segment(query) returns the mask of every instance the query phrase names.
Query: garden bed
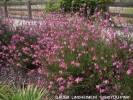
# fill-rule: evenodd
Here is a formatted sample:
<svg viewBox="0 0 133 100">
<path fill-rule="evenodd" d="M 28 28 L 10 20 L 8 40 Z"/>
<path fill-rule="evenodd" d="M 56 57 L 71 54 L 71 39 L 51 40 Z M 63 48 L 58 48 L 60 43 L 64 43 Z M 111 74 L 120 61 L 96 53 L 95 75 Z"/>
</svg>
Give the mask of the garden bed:
<svg viewBox="0 0 133 100">
<path fill-rule="evenodd" d="M 23 24 L 14 28 L 14 24 L 10 19 L 1 21 L 0 32 L 0 53 L 1 61 L 0 59 L 1 75 L 1 79 L 7 78 L 9 83 L 10 82 L 16 86 L 17 83 L 21 88 L 22 82 L 26 82 L 26 84 L 33 84 L 39 87 L 44 86 L 48 92 L 50 96 L 61 95 L 59 96 L 66 95 L 72 96 L 77 95 L 95 95 L 99 96 L 102 95 L 106 96 L 117 95 L 128 96 L 133 97 L 133 85 L 131 84 L 133 81 L 133 42 L 132 38 L 129 38 L 131 34 L 128 28 L 121 30 L 123 33 L 118 34 L 116 30 L 114 29 L 112 21 L 108 18 L 109 14 L 105 14 L 107 18 L 103 18 L 100 11 L 89 18 L 84 17 L 81 13 L 76 13 L 72 19 L 70 14 L 50 14 L 45 17 L 41 23 L 34 24 L 32 23 Z M 61 19 L 69 19 L 69 21 L 63 20 Z M 6 68 L 2 66 L 5 64 Z M 53 18 L 55 19 L 53 22 Z"/>
</svg>

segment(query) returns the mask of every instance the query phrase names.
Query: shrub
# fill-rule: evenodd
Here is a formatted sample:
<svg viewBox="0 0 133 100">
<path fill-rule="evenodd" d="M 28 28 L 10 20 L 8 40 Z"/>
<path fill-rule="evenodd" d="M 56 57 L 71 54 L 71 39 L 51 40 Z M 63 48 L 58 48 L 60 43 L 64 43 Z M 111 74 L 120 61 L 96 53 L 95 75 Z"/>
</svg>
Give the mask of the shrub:
<svg viewBox="0 0 133 100">
<path fill-rule="evenodd" d="M 132 67 L 133 63 L 133 43 L 132 39 L 128 33 L 128 27 L 119 36 L 112 26 L 109 19 L 102 18 L 100 12 L 96 12 L 89 20 L 84 17 L 78 17 L 77 12 L 73 18 L 70 18 L 71 15 L 67 14 L 66 15 L 56 14 L 50 14 L 47 19 L 44 19 L 42 23 L 35 25 L 23 26 L 16 31 L 12 37 L 10 42 L 7 47 L 9 52 L 3 54 L 8 54 L 8 55 L 12 54 L 15 56 L 7 56 L 13 59 L 12 60 L 8 60 L 18 67 L 25 66 L 29 65 L 23 59 L 28 58 L 30 63 L 30 67 L 36 66 L 40 66 L 44 68 L 45 72 L 43 70 L 39 70 L 46 76 L 46 84 L 48 88 L 52 94 L 61 95 L 65 94 L 66 95 L 115 95 L 120 95 L 118 94 L 124 95 L 128 94 L 132 96 L 132 85 L 124 81 L 132 77 L 132 73 L 133 69 Z M 127 92 L 126 89 L 131 87 L 131 90 Z M 23 42 L 19 37 L 23 36 Z M 125 87 L 123 83 L 127 83 Z M 18 52 L 21 53 L 19 57 Z M 106 16 L 109 15 L 105 12 Z M 53 20 L 54 17 L 57 20 Z M 35 61 L 36 63 L 31 63 Z M 15 46 L 15 49 L 12 48 Z M 12 57 L 16 57 L 15 59 Z"/>
<path fill-rule="evenodd" d="M 82 8 L 83 8 L 86 13 L 87 8 L 88 9 L 90 9 L 90 15 L 93 15 L 95 11 L 96 8 L 100 9 L 101 8 L 103 11 L 106 11 L 106 6 L 107 2 L 111 1 L 109 0 L 62 0 L 61 5 L 61 7 L 63 7 L 65 11 L 70 12 L 73 7 L 74 12 L 77 11 L 79 11 L 81 7 Z M 100 6 L 100 8 L 98 7 Z"/>
<path fill-rule="evenodd" d="M 10 29 L 8 28 L 4 28 L 3 32 L 0 35 L 1 54 L 0 57 L 2 58 L 1 61 L 1 62 L 6 64 L 7 67 L 7 65 L 14 66 L 14 69 L 20 69 L 26 72 L 29 70 L 37 69 L 37 68 L 41 67 L 41 65 L 38 56 L 38 50 L 40 53 L 40 47 L 38 43 L 37 44 L 37 39 L 38 35 L 33 31 L 31 29 L 35 26 L 29 25 L 25 25 L 27 26 L 17 27 L 15 28 L 17 29 L 10 31 Z M 14 27 L 12 26 L 11 26 L 12 28 Z M 30 29 L 32 31 L 29 31 Z"/>
<path fill-rule="evenodd" d="M 44 11 L 45 10 L 48 12 L 52 12 L 59 11 L 60 7 L 61 0 L 56 0 L 56 2 L 54 3 L 50 3 L 50 2 L 54 0 L 49 0 L 49 2 L 45 7 Z"/>
<path fill-rule="evenodd" d="M 8 53 L 7 48 L 7 46 L 10 42 L 10 40 L 13 35 L 13 29 L 12 29 L 9 27 L 11 23 L 10 24 L 10 20 L 8 23 L 5 21 L 2 22 L 1 18 L 0 21 L 0 66 L 4 66 L 5 63 L 7 63 L 6 55 L 4 54 Z M 2 50 L 5 49 L 5 51 Z"/>
<path fill-rule="evenodd" d="M 114 95 L 123 93 L 123 95 L 127 93 L 125 92 L 121 92 L 122 87 L 122 83 L 119 81 L 124 79 L 123 75 L 132 75 L 132 58 L 133 58 L 131 54 L 132 52 L 132 41 L 133 40 L 128 37 L 126 32 L 124 36 L 120 35 L 120 37 L 111 26 L 111 25 L 108 19 L 102 19 L 102 17 L 100 17 L 100 13 L 98 11 L 93 17 L 89 19 L 85 19 L 84 17 L 80 18 L 76 16 L 75 18 L 69 20 L 69 23 L 68 21 L 60 20 L 54 22 L 50 21 L 50 23 L 48 23 L 45 19 L 43 23 L 47 22 L 47 25 L 44 30 L 42 28 L 45 38 L 45 36 L 49 36 L 48 38 L 49 42 L 48 42 L 50 49 L 47 49 L 47 53 L 46 51 L 47 56 L 44 60 L 44 63 L 47 64 L 45 68 L 48 74 L 47 73 L 48 79 L 47 77 L 48 85 L 48 89 L 50 89 L 52 93 L 56 93 L 56 95 L 64 95 L 62 94 L 69 95 L 102 95 Z M 115 91 L 114 93 L 111 91 Z M 94 18 L 95 20 L 92 19 Z M 127 90 L 122 90 L 125 91 Z"/>
</svg>

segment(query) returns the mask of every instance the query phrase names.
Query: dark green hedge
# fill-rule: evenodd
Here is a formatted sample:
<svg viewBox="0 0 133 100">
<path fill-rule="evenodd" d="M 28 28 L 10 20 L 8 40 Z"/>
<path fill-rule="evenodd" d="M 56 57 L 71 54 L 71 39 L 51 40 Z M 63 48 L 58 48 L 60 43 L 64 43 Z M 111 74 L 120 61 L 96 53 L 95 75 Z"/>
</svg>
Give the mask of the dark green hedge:
<svg viewBox="0 0 133 100">
<path fill-rule="evenodd" d="M 74 12 L 79 11 L 80 8 L 83 8 L 84 4 L 87 4 L 86 8 L 89 9 L 90 9 L 90 13 L 92 16 L 94 12 L 97 7 L 101 8 L 99 9 L 105 11 L 106 11 L 106 3 L 110 1 L 111 0 L 62 0 L 61 5 L 62 9 L 63 7 L 66 12 L 70 12 L 72 8 Z"/>
</svg>

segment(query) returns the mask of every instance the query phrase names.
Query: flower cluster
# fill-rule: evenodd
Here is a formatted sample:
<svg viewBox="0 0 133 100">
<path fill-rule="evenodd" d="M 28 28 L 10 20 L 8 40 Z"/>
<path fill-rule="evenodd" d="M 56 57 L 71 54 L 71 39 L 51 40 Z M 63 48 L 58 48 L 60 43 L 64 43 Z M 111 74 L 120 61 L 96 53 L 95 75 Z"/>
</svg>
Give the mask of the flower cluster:
<svg viewBox="0 0 133 100">
<path fill-rule="evenodd" d="M 45 74 L 47 88 L 51 93 L 60 95 L 63 94 L 69 94 L 69 93 L 77 95 L 99 94 L 113 95 L 114 93 L 113 91 L 118 94 L 124 92 L 120 90 L 124 87 L 122 87 L 122 80 L 124 80 L 124 76 L 128 77 L 132 76 L 133 68 L 133 42 L 131 38 L 128 38 L 128 34 L 127 30 L 125 35 L 118 35 L 114 28 L 111 25 L 109 19 L 104 18 L 100 15 L 99 11 L 98 14 L 93 14 L 95 15 L 88 19 L 84 17 L 80 17 L 76 13 L 73 18 L 68 14 L 64 15 L 58 14 L 51 14 L 40 23 L 38 23 L 35 25 L 29 24 L 19 27 L 12 31 L 11 36 L 6 40 L 6 38 L 0 38 L 0 58 L 1 58 L 0 62 L 6 62 L 5 64 L 14 66 L 17 68 L 19 68 L 31 70 L 26 73 L 30 74 L 35 68 L 41 74 Z M 0 35 L 4 37 L 8 34 L 2 30 L 0 31 Z M 5 45 L 4 42 L 5 41 L 9 40 Z M 105 15 L 108 16 L 108 14 Z"/>
</svg>

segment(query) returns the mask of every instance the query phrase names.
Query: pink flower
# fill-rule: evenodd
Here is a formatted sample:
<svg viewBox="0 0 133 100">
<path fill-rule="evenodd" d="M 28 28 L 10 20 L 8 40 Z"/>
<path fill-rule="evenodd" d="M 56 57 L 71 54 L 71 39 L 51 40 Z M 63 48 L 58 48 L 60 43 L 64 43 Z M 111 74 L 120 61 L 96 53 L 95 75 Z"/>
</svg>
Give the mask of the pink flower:
<svg viewBox="0 0 133 100">
<path fill-rule="evenodd" d="M 114 88 L 116 90 L 118 90 L 118 86 L 115 85 Z"/>
<path fill-rule="evenodd" d="M 89 39 L 88 36 L 85 36 L 84 39 L 85 40 L 87 41 Z"/>
<path fill-rule="evenodd" d="M 107 69 L 107 67 L 104 67 L 103 70 L 106 71 Z"/>
<path fill-rule="evenodd" d="M 76 62 L 78 63 L 75 63 L 75 66 L 80 67 L 80 63 Z"/>
<path fill-rule="evenodd" d="M 60 86 L 59 89 L 59 91 L 62 91 L 66 88 L 64 86 Z"/>
<path fill-rule="evenodd" d="M 105 89 L 100 89 L 100 93 L 104 93 L 105 91 Z"/>
<path fill-rule="evenodd" d="M 60 69 L 59 74 L 63 74 L 63 71 L 61 70 Z"/>
<path fill-rule="evenodd" d="M 129 31 L 128 27 L 127 29 L 126 27 L 124 30 L 125 33 L 128 33 Z"/>
<path fill-rule="evenodd" d="M 78 56 L 79 59 L 81 57 L 81 53 L 79 53 Z"/>
<path fill-rule="evenodd" d="M 70 88 L 68 87 L 72 86 L 73 82 L 72 81 L 68 81 L 67 84 L 67 88 Z"/>
<path fill-rule="evenodd" d="M 27 72 L 28 75 L 32 74 L 35 70 L 34 69 Z"/>
<path fill-rule="evenodd" d="M 25 40 L 25 37 L 21 36 L 20 38 L 20 42 L 21 41 Z"/>
<path fill-rule="evenodd" d="M 87 4 L 85 2 L 83 6 L 86 7 Z"/>
<path fill-rule="evenodd" d="M 91 47 L 91 51 L 94 51 L 96 49 L 93 47 Z"/>
<path fill-rule="evenodd" d="M 87 46 L 87 44 L 83 42 L 82 45 L 83 46 Z"/>
<path fill-rule="evenodd" d="M 109 80 L 105 80 L 104 82 L 105 84 L 109 84 Z"/>
<path fill-rule="evenodd" d="M 97 60 L 97 58 L 95 54 L 93 57 L 93 60 Z"/>
<path fill-rule="evenodd" d="M 52 85 L 50 85 L 49 84 L 48 89 L 51 89 L 52 87 Z"/>
<path fill-rule="evenodd" d="M 100 89 L 100 85 L 96 85 L 96 89 L 100 90 L 98 89 Z"/>
<path fill-rule="evenodd" d="M 24 47 L 22 48 L 23 52 L 28 51 L 31 49 L 27 47 Z"/>
<path fill-rule="evenodd" d="M 60 65 L 60 67 L 67 69 L 67 64 L 65 62 L 61 62 Z"/>
<path fill-rule="evenodd" d="M 73 80 L 73 76 L 71 76 L 73 75 L 69 76 L 69 80 Z"/>
<path fill-rule="evenodd" d="M 126 74 L 129 75 L 133 74 L 132 73 L 132 70 L 130 69 L 128 70 L 127 70 Z"/>
<path fill-rule="evenodd" d="M 16 66 L 20 67 L 23 66 L 19 63 L 17 63 Z"/>
<path fill-rule="evenodd" d="M 52 94 L 55 94 L 57 92 L 53 91 L 52 90 Z"/>
<path fill-rule="evenodd" d="M 61 77 L 60 77 L 56 80 L 59 82 L 63 81 L 65 79 Z"/>
<path fill-rule="evenodd" d="M 94 66 L 95 69 L 98 69 L 99 67 L 97 63 L 95 63 Z"/>
<path fill-rule="evenodd" d="M 72 61 L 71 64 L 77 67 L 80 67 L 80 63 L 78 62 Z"/>
<path fill-rule="evenodd" d="M 77 77 L 75 81 L 77 84 L 83 80 L 84 79 L 79 77 L 78 78 Z"/>
<path fill-rule="evenodd" d="M 85 70 L 84 71 L 83 69 L 82 74 L 85 74 Z"/>
<path fill-rule="evenodd" d="M 75 61 L 71 61 L 71 64 L 74 65 L 75 65 Z"/>
<path fill-rule="evenodd" d="M 54 82 L 50 81 L 50 85 L 54 84 L 52 83 Z"/>
<path fill-rule="evenodd" d="M 115 61 L 113 64 L 113 66 L 116 66 L 116 68 L 121 68 L 122 66 L 122 62 L 118 61 Z"/>
<path fill-rule="evenodd" d="M 38 70 L 38 71 L 39 74 L 43 74 L 44 72 L 44 68 L 43 67 L 39 67 Z"/>
</svg>

